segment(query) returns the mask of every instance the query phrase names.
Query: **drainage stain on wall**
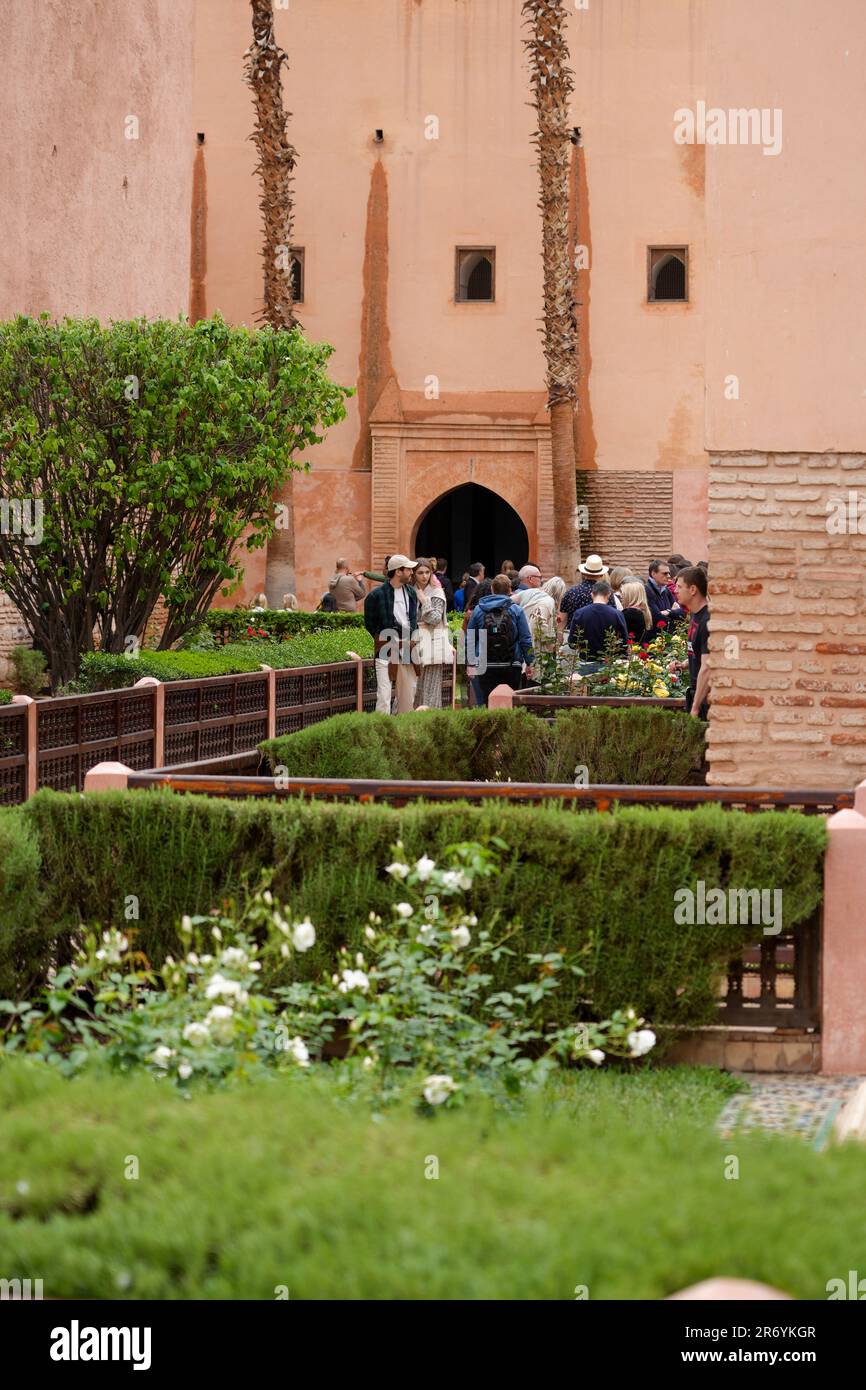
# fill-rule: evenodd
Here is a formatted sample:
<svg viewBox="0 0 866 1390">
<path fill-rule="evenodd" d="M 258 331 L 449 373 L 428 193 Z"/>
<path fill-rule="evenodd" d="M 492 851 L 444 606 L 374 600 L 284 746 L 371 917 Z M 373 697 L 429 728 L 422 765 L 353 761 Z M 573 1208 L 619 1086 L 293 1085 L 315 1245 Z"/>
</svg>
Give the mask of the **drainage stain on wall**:
<svg viewBox="0 0 866 1390">
<path fill-rule="evenodd" d="M 191 243 L 190 258 L 189 318 L 193 323 L 207 316 L 206 285 L 207 261 L 207 194 L 206 171 L 203 144 L 199 143 L 194 160 L 191 203 L 190 239 Z"/>
<path fill-rule="evenodd" d="M 363 271 L 363 293 L 357 391 L 360 424 L 358 437 L 353 454 L 352 467 L 358 469 L 370 469 L 372 465 L 372 450 L 369 427 L 370 416 L 382 391 L 390 378 L 396 377 L 391 357 L 388 303 L 389 242 L 388 237 L 388 179 L 381 161 L 377 161 L 372 170 L 367 209 Z"/>
<path fill-rule="evenodd" d="M 574 421 L 575 457 L 578 469 L 595 469 L 597 446 L 594 430 L 590 389 L 590 377 L 592 362 L 590 339 L 590 293 L 592 262 L 592 244 L 585 153 L 583 146 L 573 145 L 571 155 L 569 193 L 569 219 L 572 262 L 577 248 L 585 248 L 586 267 L 575 272 L 576 309 L 578 328 L 577 401 Z"/>
</svg>

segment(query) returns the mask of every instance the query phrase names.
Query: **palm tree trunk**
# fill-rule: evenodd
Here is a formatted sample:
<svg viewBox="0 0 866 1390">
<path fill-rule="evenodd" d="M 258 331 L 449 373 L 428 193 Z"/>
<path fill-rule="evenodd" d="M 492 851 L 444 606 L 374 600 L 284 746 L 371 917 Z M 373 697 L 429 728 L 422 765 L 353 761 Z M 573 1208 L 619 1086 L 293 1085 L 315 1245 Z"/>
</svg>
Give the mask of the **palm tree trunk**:
<svg viewBox="0 0 866 1390">
<path fill-rule="evenodd" d="M 295 314 L 290 254 L 293 225 L 292 176 L 298 156 L 287 135 L 288 114 L 282 105 L 281 68 L 289 59 L 274 39 L 273 0 L 251 0 L 253 41 L 244 58 L 248 85 L 253 91 L 256 123 L 252 137 L 258 152 L 257 174 L 261 184 L 260 206 L 263 222 L 264 305 L 261 317 L 272 329 L 289 331 L 300 326 Z M 288 517 L 281 513 L 285 523 L 269 541 L 266 591 L 270 605 L 280 605 L 284 591 L 295 592 L 295 547 L 293 477 L 290 473 L 279 500 L 288 510 Z"/>
<path fill-rule="evenodd" d="M 530 36 L 525 42 L 529 60 L 534 107 L 539 124 L 533 138 L 538 154 L 544 290 L 543 341 L 550 417 L 557 570 L 568 583 L 573 583 L 580 560 L 574 434 L 577 364 L 577 331 L 573 265 L 569 252 L 569 171 L 572 136 L 569 102 L 574 87 L 565 32 L 567 14 L 564 0 L 524 0 L 523 12 Z"/>
</svg>

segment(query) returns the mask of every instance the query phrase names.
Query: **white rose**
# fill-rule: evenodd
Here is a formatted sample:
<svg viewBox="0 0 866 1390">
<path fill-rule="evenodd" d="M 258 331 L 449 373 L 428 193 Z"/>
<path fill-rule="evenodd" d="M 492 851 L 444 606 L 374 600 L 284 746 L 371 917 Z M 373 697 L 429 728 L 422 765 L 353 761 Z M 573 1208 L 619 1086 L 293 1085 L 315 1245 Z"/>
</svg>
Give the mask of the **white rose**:
<svg viewBox="0 0 866 1390">
<path fill-rule="evenodd" d="M 450 870 L 442 873 L 441 880 L 443 887 L 454 889 L 459 886 L 459 875 L 456 871 Z"/>
<path fill-rule="evenodd" d="M 603 1050 L 596 1048 L 589 1051 L 587 1055 L 590 1061 L 599 1066 L 605 1059 L 605 1054 Z"/>
<path fill-rule="evenodd" d="M 271 893 L 268 889 L 262 895 L 263 902 L 267 905 L 271 906 L 273 902 L 273 898 Z"/>
<path fill-rule="evenodd" d="M 366 939 L 371 942 L 375 940 L 376 934 L 372 927 L 368 925 L 365 928 L 365 932 L 364 932 Z"/>
<path fill-rule="evenodd" d="M 441 1104 L 457 1089 L 457 1084 L 450 1075 L 428 1075 L 423 1084 L 423 1094 L 425 1099 L 431 1106 Z"/>
<path fill-rule="evenodd" d="M 227 947 L 222 953 L 220 959 L 222 964 L 230 967 L 235 966 L 240 966 L 246 963 L 246 953 L 242 948 L 236 947 Z"/>
<path fill-rule="evenodd" d="M 302 922 L 295 924 L 292 930 L 292 941 L 296 950 L 302 953 L 308 950 L 316 943 L 316 931 L 309 918 L 305 918 Z"/>
<path fill-rule="evenodd" d="M 212 935 L 217 942 L 222 941 L 222 934 L 220 929 L 217 925 L 212 928 Z"/>
<path fill-rule="evenodd" d="M 410 871 L 409 866 L 404 863 L 395 862 L 386 866 L 386 872 L 399 879 L 405 879 Z"/>
<path fill-rule="evenodd" d="M 367 975 L 363 971 L 359 970 L 344 969 L 342 972 L 342 979 L 338 986 L 341 993 L 347 993 L 354 990 L 364 993 L 369 989 L 369 980 Z"/>
<path fill-rule="evenodd" d="M 214 1005 L 206 1017 L 205 1022 L 212 1030 L 218 1041 L 223 1042 L 230 1041 L 234 1031 L 234 1015 L 232 1009 L 225 1005 Z"/>
<path fill-rule="evenodd" d="M 184 1027 L 183 1034 L 184 1040 L 190 1043 L 194 1046 L 200 1046 L 207 1042 L 209 1037 L 209 1031 L 206 1024 L 199 1022 L 190 1022 Z"/>
<path fill-rule="evenodd" d="M 243 993 L 239 982 L 227 978 L 217 972 L 209 982 L 205 991 L 205 998 L 210 999 L 222 997 L 240 997 Z"/>
<path fill-rule="evenodd" d="M 423 856 L 416 861 L 415 869 L 418 877 L 422 882 L 428 880 L 435 866 L 435 861 L 426 856 Z"/>
<path fill-rule="evenodd" d="M 188 1079 L 192 1073 L 193 1069 L 191 1065 L 187 1063 L 181 1063 L 178 1067 L 178 1076 L 183 1080 Z"/>
<path fill-rule="evenodd" d="M 451 930 L 451 936 L 455 949 L 462 949 L 469 945 L 471 938 L 471 934 L 469 930 L 466 926 L 460 925 Z"/>
<path fill-rule="evenodd" d="M 173 1050 L 163 1045 L 159 1045 L 154 1051 L 151 1059 L 157 1066 L 165 1068 L 174 1054 Z"/>
<path fill-rule="evenodd" d="M 289 946 L 287 942 L 283 942 L 280 947 L 280 953 L 282 957 L 286 958 L 290 958 L 290 950 Z"/>
<path fill-rule="evenodd" d="M 190 934 L 192 930 L 192 922 L 189 915 L 184 914 L 181 919 L 181 931 L 185 934 Z"/>
<path fill-rule="evenodd" d="M 297 1036 L 288 1042 L 287 1048 L 299 1066 L 304 1067 L 309 1066 L 309 1052 L 303 1040 Z"/>
<path fill-rule="evenodd" d="M 395 905 L 395 911 L 400 918 L 407 919 L 413 915 L 414 910 L 411 904 L 404 902 L 402 902 Z"/>
<path fill-rule="evenodd" d="M 630 1033 L 626 1039 L 632 1056 L 636 1058 L 646 1054 L 653 1048 L 656 1042 L 656 1035 L 651 1029 L 646 1029 Z"/>
</svg>

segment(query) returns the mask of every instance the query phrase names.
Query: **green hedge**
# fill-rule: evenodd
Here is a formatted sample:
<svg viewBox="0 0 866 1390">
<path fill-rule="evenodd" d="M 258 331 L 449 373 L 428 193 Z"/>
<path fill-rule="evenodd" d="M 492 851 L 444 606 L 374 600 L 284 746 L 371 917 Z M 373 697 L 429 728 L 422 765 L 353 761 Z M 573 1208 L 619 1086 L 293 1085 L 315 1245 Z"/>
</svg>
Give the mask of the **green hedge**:
<svg viewBox="0 0 866 1390">
<path fill-rule="evenodd" d="M 0 998 L 24 992 L 41 979 L 50 960 L 50 934 L 46 932 L 41 906 L 43 895 L 40 874 L 41 865 L 38 841 L 31 824 L 18 808 L 1 808 L 0 813 Z"/>
<path fill-rule="evenodd" d="M 345 660 L 349 650 L 365 657 L 374 655 L 372 639 L 364 628 L 344 633 L 339 631 L 313 633 L 284 642 L 252 641 L 229 644 L 214 651 L 157 651 L 143 650 L 135 660 L 121 654 L 89 653 L 82 658 L 79 680 L 73 686 L 78 693 L 127 687 L 147 675 L 165 681 L 196 679 L 257 671 L 263 663 L 278 669 L 324 664 Z"/>
<path fill-rule="evenodd" d="M 499 780 L 574 783 L 578 767 L 586 767 L 589 783 L 644 785 L 686 785 L 695 779 L 702 765 L 705 725 L 685 713 L 649 708 L 590 707 L 561 711 L 552 725 L 525 710 L 422 711 L 394 717 L 370 714 L 343 714 L 261 745 L 272 766 L 284 768 L 290 776 L 351 778 L 472 781 Z"/>
<path fill-rule="evenodd" d="M 248 628 L 263 629 L 278 640 L 309 634 L 349 628 L 364 628 L 363 613 L 349 613 L 307 612 L 283 610 L 254 611 L 248 608 L 227 610 L 212 609 L 205 615 L 204 623 L 213 634 L 225 643 L 233 638 L 247 636 Z"/>
<path fill-rule="evenodd" d="M 512 1115 L 476 1104 L 425 1119 L 401 1108 L 371 1116 L 368 1104 L 335 1099 L 337 1078 L 307 1074 L 186 1098 L 151 1077 L 82 1075 L 72 1083 L 45 1067 L 17 1060 L 0 1067 L 0 1235 L 4 1278 L 43 1278 L 45 1298 L 274 1300 L 283 1285 L 296 1313 L 303 1300 L 568 1300 L 585 1284 L 591 1300 L 657 1300 L 720 1272 L 770 1283 L 796 1299 L 826 1300 L 828 1278 L 862 1268 L 862 1146 L 850 1143 L 819 1154 L 797 1139 L 738 1132 L 735 1145 L 744 1180 L 723 1181 L 732 1140 L 719 1138 L 715 1121 L 734 1083 L 717 1073 L 679 1068 L 621 1075 L 581 1071 L 568 1077 L 560 1095 L 543 1094 Z M 139 1158 L 139 1180 L 125 1179 L 123 1155 Z M 440 1181 L 423 1180 L 430 1151 L 438 1157 Z M 127 1324 L 131 1316 L 117 1308 L 111 1319 Z"/>
<path fill-rule="evenodd" d="M 387 912 L 400 889 L 382 872 L 399 835 L 410 854 L 437 857 L 452 843 L 501 837 L 511 849 L 502 874 L 477 886 L 473 910 L 521 920 L 529 950 L 585 949 L 588 979 L 570 996 L 566 986 L 553 997 L 558 1019 L 572 1018 L 579 994 L 590 996 L 598 1016 L 630 1003 L 655 1023 L 696 1023 L 712 1017 L 714 982 L 730 957 L 761 933 L 753 926 L 681 926 L 673 923 L 674 892 L 701 879 L 709 886 L 782 889 L 785 929 L 810 915 L 822 895 L 824 822 L 795 812 L 748 815 L 709 805 L 692 811 L 634 808 L 608 814 L 504 805 L 416 804 L 402 811 L 380 806 L 212 799 L 153 791 L 106 793 L 83 797 L 45 790 L 14 812 L 32 831 L 41 855 L 41 887 L 48 906 L 28 947 L 36 963 L 65 958 L 81 923 L 137 927 L 139 946 L 156 962 L 179 947 L 176 926 L 184 912 L 208 911 L 266 867 L 273 871 L 275 891 L 299 914 L 309 913 L 318 930 L 317 946 L 298 961 L 307 977 L 330 967 L 339 944 L 361 949 L 368 911 Z M 5 899 L 3 932 L 17 932 L 18 908 Z M 128 894 L 138 899 L 138 924 L 125 916 Z M 503 983 L 510 979 L 508 958 L 499 967 Z"/>
<path fill-rule="evenodd" d="M 0 705 L 5 705 L 11 703 L 13 696 L 13 692 L 6 688 L 0 688 Z"/>
</svg>

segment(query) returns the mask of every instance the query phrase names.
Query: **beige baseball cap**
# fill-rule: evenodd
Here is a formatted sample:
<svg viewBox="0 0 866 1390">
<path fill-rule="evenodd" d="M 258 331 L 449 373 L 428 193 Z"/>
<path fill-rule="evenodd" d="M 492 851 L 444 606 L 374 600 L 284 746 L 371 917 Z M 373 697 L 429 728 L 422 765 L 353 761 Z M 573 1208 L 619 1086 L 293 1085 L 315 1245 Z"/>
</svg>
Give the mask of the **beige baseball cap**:
<svg viewBox="0 0 866 1390">
<path fill-rule="evenodd" d="M 399 568 L 414 568 L 414 562 L 406 556 L 401 554 L 394 554 L 389 557 L 387 565 L 388 574 Z"/>
</svg>

